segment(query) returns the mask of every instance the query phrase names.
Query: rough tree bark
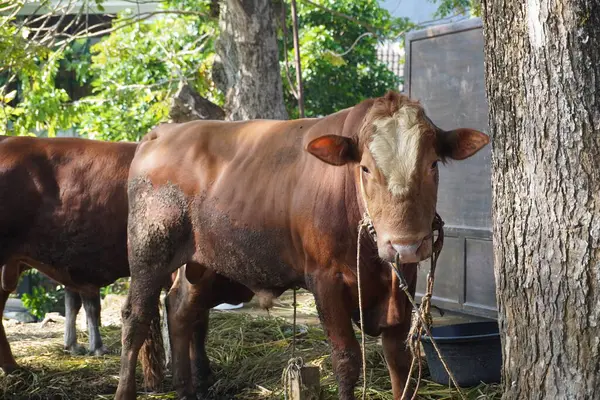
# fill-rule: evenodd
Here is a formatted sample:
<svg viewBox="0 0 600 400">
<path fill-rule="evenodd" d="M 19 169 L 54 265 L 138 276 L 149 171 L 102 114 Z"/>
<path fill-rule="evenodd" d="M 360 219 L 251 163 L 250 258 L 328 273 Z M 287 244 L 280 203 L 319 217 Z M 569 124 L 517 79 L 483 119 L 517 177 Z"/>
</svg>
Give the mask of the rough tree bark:
<svg viewBox="0 0 600 400">
<path fill-rule="evenodd" d="M 490 129 L 493 136 L 493 170 L 495 266 L 500 325 L 503 339 L 503 371 L 504 399 L 600 399 L 600 72 L 600 0 L 483 0 L 487 90 L 490 107 Z"/>
<path fill-rule="evenodd" d="M 187 84 L 182 84 L 172 99 L 169 114 L 170 119 L 174 122 L 186 122 L 194 120 L 222 120 L 226 117 L 223 109 L 202 96 Z"/>
<path fill-rule="evenodd" d="M 284 119 L 288 117 L 284 104 L 275 27 L 272 0 L 225 0 L 220 4 L 219 21 L 221 33 L 216 45 L 217 56 L 213 68 L 213 80 L 219 89 L 226 94 L 225 112 L 228 120 L 239 120 L 261 118 Z"/>
</svg>

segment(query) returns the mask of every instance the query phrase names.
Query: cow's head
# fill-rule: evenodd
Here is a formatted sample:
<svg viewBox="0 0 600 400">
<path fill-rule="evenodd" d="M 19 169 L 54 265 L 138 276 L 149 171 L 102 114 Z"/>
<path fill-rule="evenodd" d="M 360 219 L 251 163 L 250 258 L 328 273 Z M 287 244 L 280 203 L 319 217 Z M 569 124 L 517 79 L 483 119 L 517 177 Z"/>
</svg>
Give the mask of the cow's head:
<svg viewBox="0 0 600 400">
<path fill-rule="evenodd" d="M 397 253 L 402 263 L 413 263 L 428 258 L 432 251 L 431 232 L 436 210 L 438 183 L 438 163 L 451 159 L 462 160 L 472 156 L 489 142 L 489 136 L 473 129 L 458 129 L 451 131 L 444 131 L 435 126 L 427 117 L 419 104 L 397 93 L 390 92 L 386 96 L 376 99 L 364 118 L 356 137 L 325 135 L 312 140 L 307 147 L 307 151 L 326 163 L 334 165 L 353 165 L 356 181 L 358 200 L 369 212 L 376 230 L 379 256 L 384 260 L 393 261 Z"/>
</svg>

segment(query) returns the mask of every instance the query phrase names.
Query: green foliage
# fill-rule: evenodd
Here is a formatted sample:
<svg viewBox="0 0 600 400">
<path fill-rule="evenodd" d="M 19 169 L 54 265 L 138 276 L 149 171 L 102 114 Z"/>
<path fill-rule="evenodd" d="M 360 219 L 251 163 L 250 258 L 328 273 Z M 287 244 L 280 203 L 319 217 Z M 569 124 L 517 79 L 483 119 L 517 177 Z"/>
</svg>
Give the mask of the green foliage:
<svg viewBox="0 0 600 400">
<path fill-rule="evenodd" d="M 37 270 L 31 269 L 25 272 L 22 276 L 29 276 L 31 280 L 32 290 L 31 294 L 27 293 L 21 294 L 21 300 L 24 305 L 36 319 L 41 320 L 44 318 L 46 313 L 50 312 L 63 311 L 65 293 L 65 289 L 63 285 L 58 285 L 46 278 Z M 109 294 L 125 295 L 129 288 L 130 278 L 121 278 L 113 283 L 100 289 L 100 293 L 102 298 Z"/>
<path fill-rule="evenodd" d="M 0 89 L 0 134 L 33 134 L 53 136 L 60 130 L 73 129 L 88 137 L 115 141 L 122 140 L 137 141 L 152 127 L 168 118 L 170 99 L 182 81 L 190 83 L 200 94 L 218 104 L 223 104 L 224 96 L 217 91 L 209 76 L 214 54 L 214 40 L 218 34 L 218 26 L 211 8 L 211 0 L 163 0 L 160 8 L 179 10 L 173 14 L 165 13 L 151 20 L 136 22 L 132 12 L 124 12 L 113 21 L 112 27 L 119 27 L 94 45 L 90 39 L 83 38 L 60 48 L 36 47 L 27 30 L 11 23 L 0 24 L 0 54 L 9 66 L 0 71 L 0 85 L 6 82 L 6 76 L 16 72 L 18 79 Z M 305 2 L 299 2 L 300 35 L 307 116 L 325 115 L 355 104 L 366 98 L 381 95 L 387 90 L 399 86 L 399 80 L 376 56 L 376 46 L 379 40 L 396 39 L 399 34 L 412 26 L 406 19 L 393 18 L 373 0 L 316 0 L 324 9 Z M 286 92 L 285 101 L 291 117 L 297 116 L 296 102 L 283 69 Z M 286 38 L 291 79 L 295 82 L 291 28 L 291 21 L 288 15 L 288 34 Z M 96 7 L 101 7 L 100 0 L 84 0 Z M 283 61 L 283 37 L 279 42 Z M 73 85 L 78 86 L 77 94 L 73 95 Z M 347 14 L 349 19 L 335 13 Z"/>
<path fill-rule="evenodd" d="M 43 277 L 37 270 L 29 270 L 25 273 L 31 277 L 33 286 L 31 294 L 25 293 L 21 296 L 22 303 L 38 320 L 42 320 L 48 312 L 51 312 L 61 307 L 64 302 L 64 285 L 55 285 L 46 280 Z"/>
<path fill-rule="evenodd" d="M 53 52 L 35 68 L 30 69 L 27 73 L 23 72 L 19 73 L 19 80 L 21 84 L 22 98 L 12 112 L 16 118 L 12 119 L 12 129 L 14 134 L 25 135 L 42 131 L 49 136 L 55 136 L 57 130 L 70 128 L 73 110 L 69 103 L 70 98 L 65 89 L 56 86 L 56 78 L 64 52 Z"/>
<path fill-rule="evenodd" d="M 55 79 L 63 54 L 59 51 L 53 51 L 49 48 L 31 39 L 33 33 L 26 27 L 19 27 L 14 16 L 2 16 L 0 20 L 0 58 L 3 62 L 0 66 L 0 121 L 0 133 L 22 135 L 31 134 L 38 130 L 47 130 L 49 135 L 53 135 L 56 130 L 69 126 L 69 119 L 64 106 L 69 97 L 64 90 L 56 87 Z M 22 95 L 17 104 L 17 83 L 19 83 Z"/>
<path fill-rule="evenodd" d="M 58 130 L 76 129 L 81 135 L 108 140 L 139 140 L 150 128 L 167 119 L 170 99 L 180 83 L 186 81 L 201 94 L 219 105 L 223 100 L 208 76 L 214 54 L 213 41 L 217 34 L 217 22 L 208 17 L 210 0 L 167 0 L 160 4 L 162 8 L 190 11 L 189 14 L 162 14 L 160 18 L 135 22 L 135 16 L 129 11 L 122 12 L 113 22 L 113 27 L 120 27 L 94 45 L 89 38 L 78 39 L 59 48 L 31 50 L 34 44 L 27 35 L 25 28 L 18 29 L 13 17 L 0 27 L 0 54 L 6 62 L 0 76 L 0 134 L 26 135 L 31 134 L 54 136 Z M 86 96 L 71 96 L 73 86 Z M 9 76 L 17 77 L 10 84 L 6 84 Z M 100 7 L 101 1 L 88 0 Z"/>
<path fill-rule="evenodd" d="M 298 2 L 299 33 L 306 115 L 310 116 L 325 115 L 356 104 L 366 98 L 383 95 L 387 90 L 397 88 L 400 83 L 399 79 L 381 62 L 377 60 L 376 47 L 378 38 L 395 38 L 412 25 L 407 19 L 391 17 L 387 10 L 381 8 L 376 0 L 315 0 L 326 10 L 304 2 Z M 291 117 L 297 117 L 297 102 L 290 89 L 284 63 L 282 67 L 283 81 L 286 88 L 286 106 Z M 288 21 L 287 43 L 290 80 L 295 84 L 294 54 L 292 44 L 291 21 Z M 354 21 L 335 14 L 335 12 L 342 13 L 354 19 Z"/>
<path fill-rule="evenodd" d="M 37 42 L 30 40 L 32 36 L 32 32 L 26 27 L 18 27 L 16 15 L 8 13 L 14 11 L 14 7 L 20 8 L 26 3 L 22 1 L 13 1 L 8 4 L 5 2 L 0 2 L 0 7 L 7 7 L 6 15 L 0 15 L 0 61 L 0 73 L 4 74 L 10 70 L 19 70 L 25 72 L 35 69 L 37 61 L 41 58 L 47 57 L 51 49 Z M 48 0 L 40 1 L 40 5 L 48 2 Z"/>
<path fill-rule="evenodd" d="M 110 285 L 101 288 L 100 291 L 101 297 L 103 298 L 110 294 L 114 294 L 123 295 L 127 294 L 130 284 L 130 278 L 121 278 L 116 281 Z"/>
<path fill-rule="evenodd" d="M 213 57 L 213 41 L 216 34 L 216 23 L 207 18 L 195 15 L 167 15 L 151 22 L 130 25 L 118 30 L 91 48 L 92 55 L 88 73 L 93 89 L 93 95 L 79 101 L 78 124 L 81 132 L 93 138 L 108 140 L 122 140 L 137 141 L 152 127 L 168 118 L 169 102 L 180 81 L 188 81 L 202 95 L 218 103 L 222 101 L 209 78 L 209 71 Z M 208 5 L 206 1 L 197 1 L 191 4 L 187 2 L 185 7 L 206 12 Z M 128 14 L 122 14 L 120 19 L 128 18 Z M 120 24 L 119 18 L 113 25 Z"/>
<path fill-rule="evenodd" d="M 438 3 L 439 5 L 437 10 L 435 14 L 436 17 L 444 18 L 452 15 L 459 14 L 466 14 L 470 12 L 473 16 L 481 16 L 481 0 L 428 0 L 434 3 Z"/>
</svg>

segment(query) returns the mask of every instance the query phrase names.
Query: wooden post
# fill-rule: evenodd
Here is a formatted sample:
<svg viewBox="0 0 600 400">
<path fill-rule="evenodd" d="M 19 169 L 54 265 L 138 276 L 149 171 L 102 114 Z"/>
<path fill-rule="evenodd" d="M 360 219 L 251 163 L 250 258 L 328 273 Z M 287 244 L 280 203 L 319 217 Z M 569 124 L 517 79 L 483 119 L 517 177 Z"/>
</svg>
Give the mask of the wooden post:
<svg viewBox="0 0 600 400">
<path fill-rule="evenodd" d="M 300 376 L 293 375 L 290 380 L 290 400 L 318 400 L 320 396 L 320 372 L 318 366 L 303 366 L 300 372 Z"/>
</svg>

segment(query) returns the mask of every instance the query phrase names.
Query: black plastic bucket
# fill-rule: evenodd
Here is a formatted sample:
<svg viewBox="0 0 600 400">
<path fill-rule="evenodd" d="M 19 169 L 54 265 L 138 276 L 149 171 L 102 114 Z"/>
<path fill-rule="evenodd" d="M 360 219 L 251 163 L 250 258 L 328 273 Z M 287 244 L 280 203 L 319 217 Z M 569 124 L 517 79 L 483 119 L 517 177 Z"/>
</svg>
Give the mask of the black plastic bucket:
<svg viewBox="0 0 600 400">
<path fill-rule="evenodd" d="M 458 385 L 462 387 L 475 386 L 481 383 L 496 383 L 501 381 L 501 365 L 502 361 L 500 337 L 497 322 L 491 321 L 451 325 L 432 328 L 431 333 L 439 348 L 443 358 L 456 380 Z M 431 377 L 434 382 L 446 385 L 451 383 L 445 368 L 441 363 L 429 337 L 424 335 L 421 340 L 423 345 Z"/>
</svg>

